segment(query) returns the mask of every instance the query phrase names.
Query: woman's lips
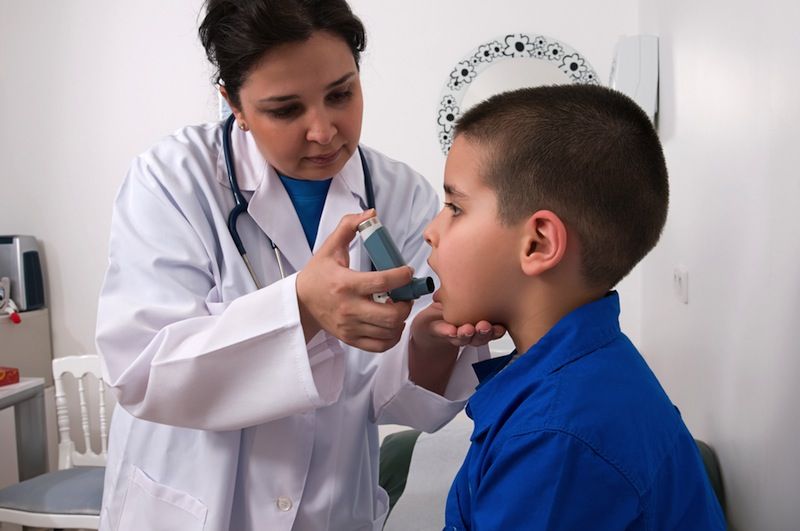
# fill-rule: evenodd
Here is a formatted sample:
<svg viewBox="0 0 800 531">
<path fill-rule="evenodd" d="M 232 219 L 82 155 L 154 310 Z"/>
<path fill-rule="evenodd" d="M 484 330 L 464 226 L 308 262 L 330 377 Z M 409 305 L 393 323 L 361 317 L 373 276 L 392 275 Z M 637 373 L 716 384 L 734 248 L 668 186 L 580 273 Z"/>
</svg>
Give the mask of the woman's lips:
<svg viewBox="0 0 800 531">
<path fill-rule="evenodd" d="M 335 151 L 325 154 L 312 157 L 306 157 L 306 159 L 313 164 L 321 166 L 329 165 L 330 164 L 337 160 L 343 149 L 343 147 L 341 147 Z"/>
</svg>

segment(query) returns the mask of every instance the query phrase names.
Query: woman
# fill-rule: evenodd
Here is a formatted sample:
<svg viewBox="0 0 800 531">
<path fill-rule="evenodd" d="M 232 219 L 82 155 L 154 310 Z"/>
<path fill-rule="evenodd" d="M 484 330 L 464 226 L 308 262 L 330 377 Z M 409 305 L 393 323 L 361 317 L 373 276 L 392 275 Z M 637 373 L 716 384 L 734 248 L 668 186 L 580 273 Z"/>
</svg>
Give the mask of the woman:
<svg viewBox="0 0 800 531">
<path fill-rule="evenodd" d="M 363 27 L 343 0 L 209 0 L 199 34 L 210 59 L 219 70 L 220 89 L 232 108 L 237 126 L 230 130 L 231 162 L 248 209 L 235 223 L 251 266 L 242 259 L 226 222 L 235 205 L 226 167 L 222 124 L 187 127 L 135 159 L 117 199 L 112 222 L 109 267 L 100 299 L 96 341 L 119 401 L 112 425 L 100 528 L 125 530 L 380 529 L 387 510 L 387 496 L 377 485 L 378 423 L 401 423 L 431 431 L 455 416 L 475 384 L 469 364 L 502 329 L 485 322 L 456 326 L 444 322 L 436 303 L 417 313 L 410 330 L 403 331 L 412 303 L 377 304 L 370 295 L 406 284 L 412 275 L 409 267 L 374 273 L 355 235 L 357 224 L 375 214 L 367 208 L 373 191 L 376 211 L 419 276 L 430 275 L 421 231 L 437 210 L 436 195 L 422 178 L 407 167 L 359 144 L 363 108 L 357 61 L 365 43 Z"/>
</svg>

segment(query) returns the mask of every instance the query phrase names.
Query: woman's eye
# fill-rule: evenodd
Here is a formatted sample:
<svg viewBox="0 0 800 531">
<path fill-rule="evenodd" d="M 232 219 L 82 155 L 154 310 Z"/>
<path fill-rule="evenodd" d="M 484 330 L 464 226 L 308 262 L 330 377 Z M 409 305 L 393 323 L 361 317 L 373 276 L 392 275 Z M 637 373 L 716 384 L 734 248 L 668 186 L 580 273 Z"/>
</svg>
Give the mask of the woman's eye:
<svg viewBox="0 0 800 531">
<path fill-rule="evenodd" d="M 341 91 L 332 93 L 328 95 L 328 100 L 332 103 L 336 104 L 337 103 L 343 103 L 351 99 L 353 93 L 350 89 L 345 91 Z"/>
<path fill-rule="evenodd" d="M 462 213 L 462 209 L 453 203 L 449 202 L 445 202 L 444 205 L 447 208 L 451 210 L 453 218 L 461 214 Z"/>
<path fill-rule="evenodd" d="M 292 117 L 299 113 L 299 106 L 293 105 L 288 106 L 274 109 L 270 109 L 265 111 L 268 115 L 274 118 L 280 119 L 284 119 Z"/>
</svg>

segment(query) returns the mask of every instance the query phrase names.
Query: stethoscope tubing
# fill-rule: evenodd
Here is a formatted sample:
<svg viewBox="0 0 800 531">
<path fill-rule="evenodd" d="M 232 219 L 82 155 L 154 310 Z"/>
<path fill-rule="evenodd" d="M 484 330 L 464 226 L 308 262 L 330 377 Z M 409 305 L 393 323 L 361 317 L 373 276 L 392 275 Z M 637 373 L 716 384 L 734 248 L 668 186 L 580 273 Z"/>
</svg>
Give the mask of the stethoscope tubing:
<svg viewBox="0 0 800 531">
<path fill-rule="evenodd" d="M 228 230 L 258 290 L 262 287 L 248 258 L 246 250 L 238 232 L 237 226 L 238 216 L 247 211 L 248 203 L 239 187 L 235 169 L 232 145 L 232 130 L 236 117 L 232 114 L 224 121 L 222 140 L 225 165 L 234 202 L 234 206 L 229 213 L 227 221 Z M 368 209 L 375 208 L 374 192 L 370 170 L 363 152 L 359 146 L 358 150 L 363 170 Z M 266 235 L 275 255 L 281 278 L 286 278 L 279 249 L 275 243 Z"/>
</svg>

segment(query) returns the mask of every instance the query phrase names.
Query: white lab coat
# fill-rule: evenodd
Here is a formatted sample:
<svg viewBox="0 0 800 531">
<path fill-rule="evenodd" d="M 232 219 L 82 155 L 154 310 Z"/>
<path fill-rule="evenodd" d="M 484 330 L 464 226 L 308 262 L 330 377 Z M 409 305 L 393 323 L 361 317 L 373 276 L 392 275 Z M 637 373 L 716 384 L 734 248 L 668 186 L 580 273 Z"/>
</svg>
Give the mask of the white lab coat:
<svg viewBox="0 0 800 531">
<path fill-rule="evenodd" d="M 306 346 L 300 322 L 295 290 L 296 274 L 312 256 L 291 201 L 272 167 L 261 157 L 250 134 L 234 129 L 232 138 L 240 187 L 249 201 L 248 215 L 240 216 L 239 231 L 264 288 L 257 290 L 228 232 L 226 220 L 233 203 L 225 171 L 219 123 L 182 129 L 134 160 L 117 199 L 112 220 L 109 267 L 99 302 L 97 346 L 104 359 L 105 377 L 119 398 L 112 422 L 100 529 L 108 530 L 379 530 L 386 514 L 389 500 L 378 484 L 378 423 L 400 423 L 433 432 L 459 412 L 476 383 L 470 365 L 488 349 L 463 349 L 444 398 L 414 385 L 408 378 L 407 361 L 408 327 L 399 345 L 380 355 L 351 348 L 322 331 Z M 437 197 L 425 179 L 402 164 L 364 147 L 371 171 L 378 214 L 418 276 L 431 275 L 422 230 L 437 211 Z M 318 248 L 344 215 L 366 209 L 364 178 L 357 152 L 331 183 L 319 226 Z M 369 260 L 357 237 L 350 246 L 350 267 L 369 271 Z M 266 232 L 281 250 L 287 277 L 282 280 Z M 427 297 L 415 304 L 415 311 L 430 303 Z"/>
</svg>

